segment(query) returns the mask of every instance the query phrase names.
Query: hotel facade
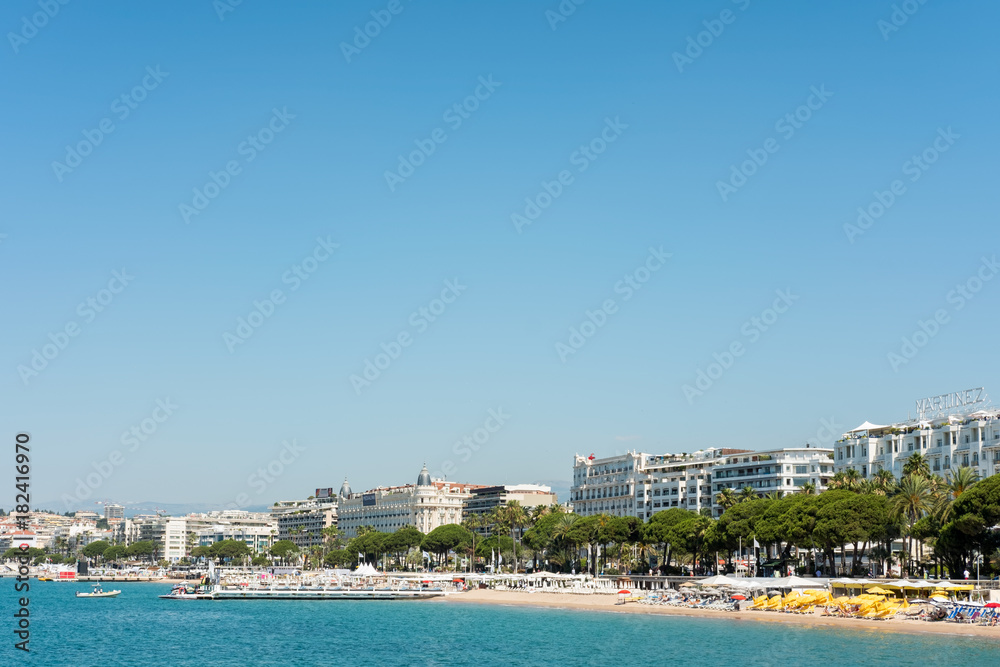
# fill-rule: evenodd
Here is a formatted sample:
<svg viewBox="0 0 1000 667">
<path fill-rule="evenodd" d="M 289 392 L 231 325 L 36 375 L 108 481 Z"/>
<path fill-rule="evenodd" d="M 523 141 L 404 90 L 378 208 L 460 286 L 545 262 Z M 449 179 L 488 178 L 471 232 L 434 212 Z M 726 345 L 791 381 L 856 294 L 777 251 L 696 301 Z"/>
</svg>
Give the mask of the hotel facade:
<svg viewBox="0 0 1000 667">
<path fill-rule="evenodd" d="M 869 478 L 880 470 L 888 470 L 897 478 L 902 476 L 903 465 L 910 456 L 919 452 L 927 461 L 931 473 L 947 477 L 950 471 L 960 467 L 972 467 L 983 478 L 1000 473 L 1000 410 L 979 410 L 970 414 L 952 414 L 941 417 L 917 419 L 888 425 L 878 425 L 867 422 L 847 433 L 835 445 L 835 471 L 857 470 L 863 478 Z"/>
<path fill-rule="evenodd" d="M 416 484 L 391 487 L 380 487 L 360 493 L 350 493 L 350 489 L 345 480 L 348 493 L 340 498 L 338 505 L 338 523 L 342 536 L 349 539 L 357 536 L 358 529 L 365 525 L 381 532 L 394 532 L 403 526 L 413 526 L 425 534 L 442 525 L 462 523 L 464 503 L 480 485 L 463 484 L 432 479 L 425 465 L 419 474 Z"/>
<path fill-rule="evenodd" d="M 805 483 L 814 483 L 817 492 L 824 490 L 833 473 L 832 449 L 805 447 L 778 449 L 764 452 L 727 448 L 711 448 L 688 454 L 652 455 L 634 451 L 618 456 L 602 458 L 575 456 L 571 498 L 574 512 L 582 516 L 605 514 L 616 516 L 634 516 L 644 521 L 657 512 L 676 507 L 699 513 L 704 511 L 718 517 L 722 512 L 715 501 L 717 493 L 728 488 L 738 490 L 750 485 L 758 494 L 780 491 L 783 495 L 800 490 Z"/>
<path fill-rule="evenodd" d="M 813 484 L 816 494 L 825 491 L 834 472 L 833 449 L 807 447 L 787 448 L 758 452 L 745 452 L 724 457 L 713 469 L 713 493 L 710 500 L 713 516 L 717 517 L 722 514 L 722 509 L 716 501 L 718 493 L 726 489 L 738 491 L 750 486 L 759 496 L 777 492 L 783 495 L 800 491 L 806 484 Z"/>
<path fill-rule="evenodd" d="M 508 505 L 511 501 L 516 501 L 528 512 L 539 506 L 547 507 L 558 503 L 557 496 L 551 492 L 551 487 L 543 485 L 523 484 L 519 485 L 507 485 L 489 486 L 473 489 L 471 496 L 464 501 L 462 515 L 463 519 L 473 515 L 486 516 L 496 508 Z M 477 532 L 485 534 L 489 532 L 489 526 L 478 527 Z"/>
<path fill-rule="evenodd" d="M 602 458 L 575 456 L 571 499 L 574 512 L 583 516 L 606 514 L 614 516 L 634 516 L 646 521 L 654 513 L 672 507 L 681 507 L 696 512 L 712 506 L 712 472 L 715 466 L 723 462 L 727 455 L 747 451 L 735 449 L 711 448 L 689 454 L 675 454 L 655 455 L 632 451 L 613 457 Z"/>
</svg>

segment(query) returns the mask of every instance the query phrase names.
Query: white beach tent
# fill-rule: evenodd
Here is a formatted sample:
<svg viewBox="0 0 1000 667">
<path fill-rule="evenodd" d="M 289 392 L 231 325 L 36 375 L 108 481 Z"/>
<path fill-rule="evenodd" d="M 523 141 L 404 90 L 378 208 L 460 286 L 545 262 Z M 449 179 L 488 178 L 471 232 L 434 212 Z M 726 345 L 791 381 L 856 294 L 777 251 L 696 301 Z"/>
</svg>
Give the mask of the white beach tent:
<svg viewBox="0 0 1000 667">
<path fill-rule="evenodd" d="M 380 573 L 371 565 L 367 563 L 363 563 L 355 570 L 353 574 L 360 576 L 376 576 Z"/>
</svg>

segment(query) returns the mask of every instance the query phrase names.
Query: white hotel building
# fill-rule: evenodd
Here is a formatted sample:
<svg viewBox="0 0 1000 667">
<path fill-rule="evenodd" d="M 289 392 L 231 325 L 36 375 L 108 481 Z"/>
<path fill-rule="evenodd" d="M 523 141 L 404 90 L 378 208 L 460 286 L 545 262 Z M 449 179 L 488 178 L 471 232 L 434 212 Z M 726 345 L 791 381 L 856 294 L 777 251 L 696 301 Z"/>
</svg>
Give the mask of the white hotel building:
<svg viewBox="0 0 1000 667">
<path fill-rule="evenodd" d="M 919 419 L 887 425 L 878 425 L 867 422 L 847 433 L 835 445 L 835 470 L 840 473 L 850 469 L 856 470 L 866 479 L 879 470 L 890 470 L 897 479 L 902 476 L 903 465 L 912 454 L 919 453 L 927 460 L 931 473 L 947 477 L 949 472 L 959 467 L 973 467 L 982 478 L 1000 473 L 1000 410 L 990 409 L 964 415 L 956 414 L 930 419 Z"/>
<path fill-rule="evenodd" d="M 579 515 L 586 516 L 604 513 L 615 516 L 637 516 L 636 486 L 641 481 L 645 481 L 646 475 L 643 469 L 643 461 L 650 455 L 632 451 L 622 455 L 598 459 L 592 455 L 588 457 L 576 455 L 574 461 L 574 474 L 570 497 L 574 512 Z"/>
<path fill-rule="evenodd" d="M 461 523 L 464 503 L 480 485 L 461 484 L 442 480 L 432 480 L 425 465 L 415 485 L 380 487 L 361 493 L 351 493 L 345 480 L 346 494 L 342 491 L 338 506 L 338 527 L 345 538 L 356 538 L 358 529 L 363 526 L 370 526 L 381 532 L 394 532 L 402 526 L 413 526 L 425 534 L 442 525 Z"/>
<path fill-rule="evenodd" d="M 725 461 L 725 457 L 745 450 L 713 448 L 688 454 L 651 455 L 632 451 L 622 455 L 600 459 L 576 455 L 574 462 L 574 475 L 571 497 L 574 512 L 583 516 L 605 513 L 615 516 L 635 516 L 645 521 L 654 513 L 673 507 L 681 507 L 698 513 L 704 507 L 712 507 L 712 479 L 714 467 Z"/>
<path fill-rule="evenodd" d="M 806 447 L 786 448 L 760 452 L 744 452 L 726 457 L 713 468 L 713 494 L 711 502 L 714 517 L 722 515 L 722 509 L 715 501 L 718 493 L 725 489 L 731 489 L 738 492 L 747 487 L 752 488 L 759 496 L 779 492 L 783 495 L 800 491 L 804 485 L 811 483 L 817 492 L 825 491 L 834 471 L 833 449 Z"/>
</svg>

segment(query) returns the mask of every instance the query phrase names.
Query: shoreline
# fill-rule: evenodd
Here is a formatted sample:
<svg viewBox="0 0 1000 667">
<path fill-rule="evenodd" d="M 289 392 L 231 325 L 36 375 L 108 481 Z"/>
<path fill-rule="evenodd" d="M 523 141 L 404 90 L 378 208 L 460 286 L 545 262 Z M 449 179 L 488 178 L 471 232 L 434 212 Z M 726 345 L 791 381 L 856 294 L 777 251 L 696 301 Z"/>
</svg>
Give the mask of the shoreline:
<svg viewBox="0 0 1000 667">
<path fill-rule="evenodd" d="M 944 622 L 932 622 L 900 619 L 874 620 L 825 616 L 818 614 L 795 614 L 759 611 L 730 612 L 633 603 L 618 604 L 616 595 L 585 595 L 561 593 L 473 590 L 431 601 L 449 603 L 520 606 L 618 613 L 672 616 L 729 621 L 742 621 L 836 629 L 836 628 L 923 635 L 929 634 L 988 638 L 1000 643 L 1000 626 L 992 627 Z"/>
</svg>

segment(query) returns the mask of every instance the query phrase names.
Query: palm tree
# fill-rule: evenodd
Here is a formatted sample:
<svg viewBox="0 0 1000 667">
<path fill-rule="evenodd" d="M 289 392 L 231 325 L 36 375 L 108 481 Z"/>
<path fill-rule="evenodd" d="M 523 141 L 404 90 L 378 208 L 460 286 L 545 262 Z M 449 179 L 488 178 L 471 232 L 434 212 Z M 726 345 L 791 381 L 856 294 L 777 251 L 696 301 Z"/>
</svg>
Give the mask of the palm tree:
<svg viewBox="0 0 1000 667">
<path fill-rule="evenodd" d="M 832 477 L 828 485 L 828 489 L 833 490 L 846 488 L 846 481 L 844 473 L 838 470 Z"/>
<path fill-rule="evenodd" d="M 812 482 L 805 482 L 800 488 L 800 493 L 807 495 L 815 495 L 817 491 L 816 483 Z"/>
<path fill-rule="evenodd" d="M 750 486 L 746 486 L 741 489 L 739 496 L 739 501 L 744 502 L 756 499 L 757 497 L 756 491 Z"/>
<path fill-rule="evenodd" d="M 902 471 L 904 476 L 917 475 L 926 478 L 930 478 L 930 467 L 928 461 L 922 454 L 915 452 L 904 463 Z"/>
<path fill-rule="evenodd" d="M 530 520 L 532 524 L 536 523 L 540 518 L 548 514 L 552 511 L 550 507 L 543 505 L 536 505 L 531 509 L 530 516 Z"/>
<path fill-rule="evenodd" d="M 724 512 L 734 505 L 739 501 L 734 490 L 729 488 L 724 488 L 716 495 L 716 502 Z"/>
<path fill-rule="evenodd" d="M 519 501 L 511 500 L 506 505 L 497 508 L 497 513 L 498 523 L 504 526 L 509 531 L 513 542 L 514 572 L 516 574 L 518 570 L 517 541 L 517 535 L 520 529 L 529 524 L 529 518 L 527 513 Z"/>
<path fill-rule="evenodd" d="M 333 525 L 327 526 L 321 529 L 321 533 L 325 539 L 324 540 L 324 557 L 328 551 L 328 545 L 335 546 L 338 536 L 338 530 L 336 526 Z"/>
<path fill-rule="evenodd" d="M 309 548 L 309 553 L 310 555 L 309 562 L 313 570 L 317 568 L 322 565 L 324 547 L 320 545 L 314 545 Z"/>
<path fill-rule="evenodd" d="M 979 473 L 972 467 L 961 467 L 950 471 L 947 481 L 938 477 L 935 481 L 936 501 L 933 512 L 942 526 L 949 520 L 954 503 L 962 493 L 976 484 L 979 480 Z"/>
<path fill-rule="evenodd" d="M 900 481 L 897 493 L 892 500 L 893 507 L 899 516 L 905 520 L 908 530 L 908 540 L 907 555 L 912 554 L 912 537 L 911 533 L 914 525 L 933 508 L 933 495 L 931 482 L 923 476 L 912 474 L 904 477 Z M 909 574 L 909 556 L 907 561 L 907 571 Z"/>
<path fill-rule="evenodd" d="M 472 536 L 472 550 L 470 560 L 470 572 L 475 573 L 475 554 L 476 556 L 475 543 L 477 534 L 477 530 L 485 525 L 485 518 L 483 514 L 479 513 L 471 513 L 462 521 L 462 525 L 469 530 Z"/>
<path fill-rule="evenodd" d="M 877 489 L 876 493 L 880 495 L 889 495 L 894 491 L 896 484 L 895 478 L 890 470 L 880 469 L 872 476 L 872 480 L 875 484 Z"/>
<path fill-rule="evenodd" d="M 977 470 L 971 467 L 960 467 L 950 472 L 947 482 L 952 498 L 956 499 L 964 492 L 976 484 L 979 480 L 979 475 Z"/>
<path fill-rule="evenodd" d="M 853 468 L 849 468 L 844 474 L 844 484 L 843 488 L 847 490 L 855 491 L 859 488 L 862 478 L 859 471 Z"/>
<path fill-rule="evenodd" d="M 570 532 L 579 517 L 577 514 L 564 513 L 553 528 L 552 537 L 553 543 L 561 546 L 564 550 L 564 563 L 568 564 L 575 561 L 575 553 L 577 545 L 570 537 Z"/>
</svg>

